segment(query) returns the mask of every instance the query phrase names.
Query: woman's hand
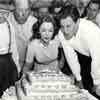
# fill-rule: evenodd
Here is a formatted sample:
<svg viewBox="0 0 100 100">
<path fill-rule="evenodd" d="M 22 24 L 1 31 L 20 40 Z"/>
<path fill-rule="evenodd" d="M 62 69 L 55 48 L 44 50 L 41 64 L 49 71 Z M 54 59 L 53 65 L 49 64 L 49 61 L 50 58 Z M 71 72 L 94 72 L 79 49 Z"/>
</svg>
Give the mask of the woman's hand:
<svg viewBox="0 0 100 100">
<path fill-rule="evenodd" d="M 21 79 L 16 82 L 17 92 L 16 90 L 17 94 L 20 94 L 18 92 L 19 88 L 23 91 L 24 95 L 28 95 L 27 94 L 25 86 L 26 81 L 27 82 L 30 84 L 31 84 L 31 80 L 29 74 L 30 73 L 26 73 L 22 74 L 22 77 L 20 78 Z M 20 96 L 18 96 L 18 97 L 19 97 Z"/>
<path fill-rule="evenodd" d="M 28 73 L 25 73 L 24 77 L 29 84 L 31 85 L 32 82 L 29 74 L 31 72 L 26 72 Z"/>
</svg>

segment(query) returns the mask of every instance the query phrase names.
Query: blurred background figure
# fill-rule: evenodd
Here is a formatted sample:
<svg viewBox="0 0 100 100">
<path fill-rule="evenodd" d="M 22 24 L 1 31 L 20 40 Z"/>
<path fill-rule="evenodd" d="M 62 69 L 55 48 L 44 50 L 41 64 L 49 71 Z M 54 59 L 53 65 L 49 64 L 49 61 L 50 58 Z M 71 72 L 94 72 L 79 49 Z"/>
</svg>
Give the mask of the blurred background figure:
<svg viewBox="0 0 100 100">
<path fill-rule="evenodd" d="M 87 10 L 87 19 L 91 20 L 92 21 L 98 25 L 100 24 L 100 21 L 98 20 L 99 18 L 99 14 L 98 16 L 100 7 L 100 1 L 98 0 L 92 0 L 89 4 Z"/>
<path fill-rule="evenodd" d="M 91 0 L 79 0 L 78 10 L 80 15 L 80 17 L 83 17 L 81 18 L 85 17 L 87 12 L 86 13 L 86 9 L 88 5 Z"/>
</svg>

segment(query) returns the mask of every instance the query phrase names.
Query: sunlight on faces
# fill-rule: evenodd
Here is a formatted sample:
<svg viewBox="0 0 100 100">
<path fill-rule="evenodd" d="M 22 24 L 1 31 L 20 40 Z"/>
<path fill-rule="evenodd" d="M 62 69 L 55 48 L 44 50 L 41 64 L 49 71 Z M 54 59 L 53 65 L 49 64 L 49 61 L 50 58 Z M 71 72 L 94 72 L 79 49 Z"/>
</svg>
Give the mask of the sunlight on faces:
<svg viewBox="0 0 100 100">
<path fill-rule="evenodd" d="M 68 39 L 72 38 L 75 34 L 77 30 L 77 27 L 76 26 L 78 25 L 78 21 L 76 22 L 74 22 L 72 18 L 69 16 L 67 18 L 63 19 L 62 18 L 60 22 L 61 26 L 61 30 L 64 34 L 65 38 Z"/>
<path fill-rule="evenodd" d="M 93 3 L 91 3 L 88 8 L 87 13 L 87 17 L 90 19 L 92 19 L 96 17 L 99 11 L 99 4 Z"/>
<path fill-rule="evenodd" d="M 54 27 L 52 23 L 50 22 L 43 22 L 40 27 L 40 31 L 39 29 L 41 37 L 41 38 L 44 43 L 50 43 L 48 42 L 52 39 L 54 31 Z"/>
</svg>

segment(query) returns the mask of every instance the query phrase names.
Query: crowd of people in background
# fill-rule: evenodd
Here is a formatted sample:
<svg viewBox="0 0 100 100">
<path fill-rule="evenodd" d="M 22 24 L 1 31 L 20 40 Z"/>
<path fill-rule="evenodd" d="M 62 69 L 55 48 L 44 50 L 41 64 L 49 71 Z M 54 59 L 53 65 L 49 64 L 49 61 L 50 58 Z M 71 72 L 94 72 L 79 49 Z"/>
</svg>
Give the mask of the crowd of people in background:
<svg viewBox="0 0 100 100">
<path fill-rule="evenodd" d="M 74 79 L 75 83 L 75 85 L 79 87 L 81 89 L 86 89 L 94 96 L 99 99 L 100 97 L 100 1 L 98 0 L 70 0 L 72 1 L 68 0 L 62 1 L 64 2 L 62 5 L 54 6 L 56 0 L 52 3 L 52 5 L 48 7 L 36 8 L 32 7 L 31 3 L 27 0 L 20 0 L 20 3 L 18 0 L 14 0 L 14 7 L 15 7 L 12 11 L 8 11 L 3 8 L 0 9 L 0 96 L 1 98 L 5 90 L 9 88 L 10 86 L 14 86 L 18 85 L 21 78 L 27 76 L 27 71 L 28 73 L 31 69 L 37 72 L 46 71 L 54 71 L 58 73 L 60 69 L 64 74 L 68 75 Z"/>
</svg>

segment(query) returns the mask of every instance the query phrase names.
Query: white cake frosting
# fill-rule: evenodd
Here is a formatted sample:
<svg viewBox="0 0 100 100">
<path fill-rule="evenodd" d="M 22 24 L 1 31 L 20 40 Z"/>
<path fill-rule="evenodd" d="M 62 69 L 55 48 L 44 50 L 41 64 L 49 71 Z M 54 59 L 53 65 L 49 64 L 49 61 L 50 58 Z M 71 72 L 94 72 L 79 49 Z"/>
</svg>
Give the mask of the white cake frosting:
<svg viewBox="0 0 100 100">
<path fill-rule="evenodd" d="M 88 100 L 87 96 L 81 92 L 79 88 L 74 85 L 73 84 L 73 80 L 69 77 L 61 73 L 57 74 L 58 73 L 35 73 L 33 72 L 29 74 L 31 80 L 31 84 L 29 84 L 24 78 L 23 81 L 24 87 L 26 90 L 26 95 L 24 95 L 24 94 L 21 89 L 20 89 L 19 93 L 21 97 L 21 100 Z M 14 99 L 10 99 L 6 98 L 6 100 L 16 100 L 14 94 L 13 96 L 9 95 L 11 96 L 9 97 Z"/>
</svg>

